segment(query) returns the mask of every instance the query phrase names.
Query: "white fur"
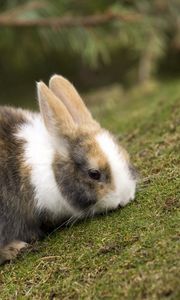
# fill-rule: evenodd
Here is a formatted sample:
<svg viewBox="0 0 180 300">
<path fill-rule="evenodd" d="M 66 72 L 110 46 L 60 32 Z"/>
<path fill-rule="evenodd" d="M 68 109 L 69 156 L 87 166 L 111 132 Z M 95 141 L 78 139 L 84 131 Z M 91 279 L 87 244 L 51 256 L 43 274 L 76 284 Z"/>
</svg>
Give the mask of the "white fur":
<svg viewBox="0 0 180 300">
<path fill-rule="evenodd" d="M 63 197 L 57 185 L 52 168 L 52 163 L 54 158 L 55 150 L 56 149 L 52 140 L 48 133 L 42 120 L 40 114 L 33 114 L 28 116 L 29 122 L 25 123 L 19 130 L 17 137 L 26 141 L 25 146 L 24 159 L 31 168 L 31 182 L 35 190 L 35 194 L 36 204 L 39 211 L 43 209 L 47 209 L 55 217 L 66 217 L 76 213 L 68 204 L 68 203 Z M 61 148 L 59 141 L 58 146 L 63 154 L 66 155 L 65 146 L 61 142 Z"/>
<path fill-rule="evenodd" d="M 105 198 L 100 201 L 99 205 L 99 209 L 102 208 L 102 210 L 105 208 L 115 209 L 118 205 L 125 206 L 129 202 L 134 199 L 135 194 L 136 182 L 132 177 L 129 170 L 128 164 L 125 158 L 118 145 L 116 145 L 112 137 L 107 131 L 103 131 L 103 132 L 97 135 L 96 139 L 102 150 L 106 156 L 110 166 L 113 178 L 113 181 L 115 186 L 115 190 L 110 192 Z"/>
</svg>

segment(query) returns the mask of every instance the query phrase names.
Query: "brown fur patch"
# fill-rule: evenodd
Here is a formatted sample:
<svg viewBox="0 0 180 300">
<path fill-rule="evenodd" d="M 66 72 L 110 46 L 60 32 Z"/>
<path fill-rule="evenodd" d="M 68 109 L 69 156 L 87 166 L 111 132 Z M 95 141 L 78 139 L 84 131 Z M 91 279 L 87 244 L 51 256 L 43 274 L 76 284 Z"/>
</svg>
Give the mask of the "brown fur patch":
<svg viewBox="0 0 180 300">
<path fill-rule="evenodd" d="M 86 135 L 86 137 L 83 142 L 83 139 L 82 142 L 82 147 L 86 149 L 86 154 L 87 160 L 89 163 L 89 167 L 99 170 L 103 173 L 101 174 L 106 174 L 106 179 L 102 182 L 97 182 L 96 186 L 95 187 L 98 198 L 103 198 L 109 191 L 114 189 L 114 184 L 112 178 L 111 170 L 109 164 L 105 155 L 96 141 L 94 137 L 90 135 Z"/>
<path fill-rule="evenodd" d="M 104 154 L 100 148 L 94 137 L 90 135 L 86 135 L 85 139 L 82 139 L 81 145 L 86 149 L 86 153 L 88 160 L 91 164 L 93 166 L 94 164 L 94 168 L 104 169 L 107 165 L 107 160 Z"/>
<path fill-rule="evenodd" d="M 84 146 L 87 150 L 87 156 L 88 160 L 93 167 L 94 164 L 94 168 L 99 170 L 106 174 L 106 179 L 105 183 L 99 183 L 96 187 L 97 192 L 101 198 L 102 197 L 105 196 L 109 191 L 114 190 L 114 183 L 112 177 L 112 175 L 109 163 L 107 160 L 106 156 L 103 152 L 96 140 L 94 136 L 101 132 L 100 131 L 100 130 L 95 132 L 93 136 L 86 134 L 86 138 L 84 142 Z"/>
</svg>

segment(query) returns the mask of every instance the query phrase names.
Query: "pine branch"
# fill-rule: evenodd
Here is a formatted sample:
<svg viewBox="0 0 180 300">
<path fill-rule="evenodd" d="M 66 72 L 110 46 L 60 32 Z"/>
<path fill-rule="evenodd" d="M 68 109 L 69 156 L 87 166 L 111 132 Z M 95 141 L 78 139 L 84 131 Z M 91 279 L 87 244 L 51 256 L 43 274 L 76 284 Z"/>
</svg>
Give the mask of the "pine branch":
<svg viewBox="0 0 180 300">
<path fill-rule="evenodd" d="M 100 14 L 90 15 L 82 17 L 56 17 L 33 19 L 24 19 L 12 18 L 12 15 L 8 16 L 7 12 L 6 15 L 0 15 L 0 27 L 8 27 L 12 28 L 17 27 L 32 27 L 36 28 L 43 27 L 47 27 L 55 29 L 67 28 L 78 27 L 93 27 L 100 26 L 113 21 L 130 22 L 136 22 L 142 20 L 142 16 L 141 15 L 136 13 L 128 14 L 122 14 L 110 12 L 105 12 L 104 14 Z"/>
<path fill-rule="evenodd" d="M 14 19 L 18 18 L 18 15 L 34 10 L 42 9 L 43 8 L 47 6 L 47 4 L 43 2 L 39 1 L 32 1 L 25 4 L 23 4 L 8 10 L 3 13 L 0 14 L 0 19 L 3 20 L 8 20 L 12 18 Z"/>
</svg>

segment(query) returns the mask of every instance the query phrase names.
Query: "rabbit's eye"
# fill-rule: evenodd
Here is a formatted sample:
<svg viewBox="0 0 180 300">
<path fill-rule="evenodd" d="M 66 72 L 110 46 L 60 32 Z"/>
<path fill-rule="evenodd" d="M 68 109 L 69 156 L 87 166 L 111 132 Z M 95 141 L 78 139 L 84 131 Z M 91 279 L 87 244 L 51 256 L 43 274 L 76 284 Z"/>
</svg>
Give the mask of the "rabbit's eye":
<svg viewBox="0 0 180 300">
<path fill-rule="evenodd" d="M 90 169 L 89 171 L 88 169 L 88 174 L 91 179 L 96 180 L 100 180 L 101 176 L 101 174 L 98 170 L 94 169 Z"/>
</svg>

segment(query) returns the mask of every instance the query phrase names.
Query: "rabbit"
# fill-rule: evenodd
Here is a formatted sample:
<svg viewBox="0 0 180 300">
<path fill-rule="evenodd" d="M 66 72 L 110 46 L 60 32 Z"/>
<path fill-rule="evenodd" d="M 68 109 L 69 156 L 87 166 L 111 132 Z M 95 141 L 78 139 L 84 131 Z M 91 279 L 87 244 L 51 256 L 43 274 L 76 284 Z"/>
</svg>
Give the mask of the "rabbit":
<svg viewBox="0 0 180 300">
<path fill-rule="evenodd" d="M 136 180 L 128 154 L 118 143 L 115 137 L 106 130 L 102 128 L 98 122 L 94 120 L 74 86 L 62 76 L 55 75 L 50 78 L 49 87 L 42 82 L 37 83 L 37 91 L 40 113 L 31 112 L 26 110 L 4 107 L 0 107 L 0 264 L 13 259 L 30 244 L 40 239 L 64 222 L 73 218 L 82 218 L 116 209 L 124 206 L 135 198 Z"/>
</svg>

